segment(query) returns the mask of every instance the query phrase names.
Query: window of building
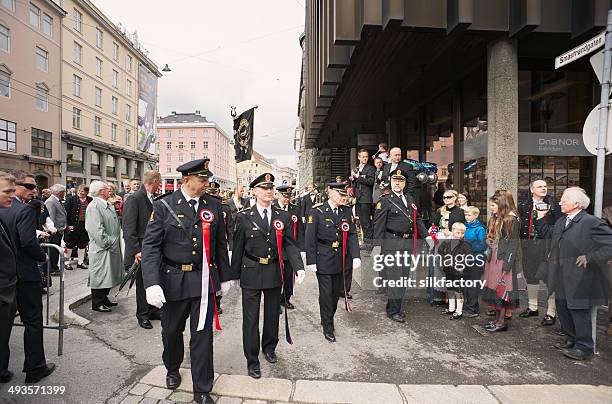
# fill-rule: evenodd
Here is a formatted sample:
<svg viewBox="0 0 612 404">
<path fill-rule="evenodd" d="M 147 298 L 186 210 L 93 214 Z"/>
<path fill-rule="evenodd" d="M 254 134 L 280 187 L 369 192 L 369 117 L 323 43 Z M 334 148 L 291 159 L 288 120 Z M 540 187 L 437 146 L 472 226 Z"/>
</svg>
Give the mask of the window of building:
<svg viewBox="0 0 612 404">
<path fill-rule="evenodd" d="M 95 87 L 95 105 L 99 107 L 101 107 L 102 101 L 102 89 Z"/>
<path fill-rule="evenodd" d="M 128 97 L 131 97 L 131 92 L 132 94 L 131 88 L 132 90 L 132 82 L 128 79 L 126 79 L 126 93 Z"/>
<path fill-rule="evenodd" d="M 53 36 L 53 18 L 45 13 L 43 15 L 43 30 L 45 34 L 51 37 Z"/>
<path fill-rule="evenodd" d="M 195 160 L 196 156 L 195 158 L 195 153 L 191 152 L 193 153 L 190 153 L 190 158 L 191 160 Z"/>
<path fill-rule="evenodd" d="M 74 28 L 78 33 L 82 32 L 82 14 L 79 10 L 75 9 L 73 14 L 74 18 Z"/>
<path fill-rule="evenodd" d="M 103 33 L 100 29 L 96 28 L 96 47 L 97 47 L 101 49 L 103 48 Z"/>
<path fill-rule="evenodd" d="M 81 129 L 81 111 L 79 108 L 73 107 L 73 127 L 77 129 Z"/>
<path fill-rule="evenodd" d="M 0 150 L 5 151 L 12 152 L 16 152 L 16 124 L 17 123 L 1 119 L 0 120 Z"/>
<path fill-rule="evenodd" d="M 111 102 L 112 109 L 112 113 L 116 115 L 118 112 L 118 98 L 117 98 L 113 96 Z"/>
<path fill-rule="evenodd" d="M 33 156 L 43 157 L 48 158 L 52 158 L 52 136 L 51 132 L 49 132 L 35 128 L 30 129 L 32 133 L 31 146 L 31 152 Z"/>
<path fill-rule="evenodd" d="M 30 3 L 29 16 L 30 24 L 36 28 L 40 28 L 40 16 L 41 12 L 39 8 L 36 6 Z"/>
<path fill-rule="evenodd" d="M 172 150 L 172 142 L 166 142 L 166 149 L 168 150 Z"/>
<path fill-rule="evenodd" d="M 167 166 L 166 168 L 166 172 L 169 173 L 173 172 L 172 171 L 172 170 L 171 166 Z"/>
<path fill-rule="evenodd" d="M 46 112 L 48 111 L 48 106 L 49 88 L 44 85 L 37 85 L 36 88 L 36 106 L 38 110 Z"/>
<path fill-rule="evenodd" d="M 182 153 L 180 155 L 179 153 L 178 160 L 179 162 L 183 162 L 184 161 L 184 157 Z"/>
<path fill-rule="evenodd" d="M 10 30 L 4 26 L 0 24 L 0 50 L 5 50 L 3 51 L 9 52 L 10 50 L 10 36 L 9 34 Z"/>
<path fill-rule="evenodd" d="M 169 137 L 169 139 L 172 135 L 172 130 L 168 130 L 167 133 L 167 137 Z"/>
<path fill-rule="evenodd" d="M 193 130 L 192 128 L 191 133 L 191 137 L 196 137 L 196 130 Z"/>
<path fill-rule="evenodd" d="M 36 64 L 38 68 L 39 69 L 43 71 L 48 71 L 48 52 L 43 49 L 39 47 L 36 47 Z"/>
<path fill-rule="evenodd" d="M 118 73 L 117 71 L 113 69 L 112 72 L 112 86 L 115 88 L 119 87 L 118 86 Z"/>
<path fill-rule="evenodd" d="M 126 69 L 130 72 L 132 72 L 132 57 L 130 55 L 126 55 Z"/>
<path fill-rule="evenodd" d="M 111 125 L 111 139 L 112 141 L 116 141 L 117 139 L 117 124 L 113 123 Z"/>
<path fill-rule="evenodd" d="M 82 78 L 76 75 L 73 75 L 73 95 L 79 97 L 81 96 L 81 90 Z"/>
<path fill-rule="evenodd" d="M 178 130 L 178 135 L 181 137 L 183 137 L 183 130 Z"/>
<path fill-rule="evenodd" d="M 15 11 L 14 4 L 14 0 L 2 0 L 1 2 L 2 6 L 11 11 Z"/>
<path fill-rule="evenodd" d="M 126 129 L 125 134 L 125 144 L 129 146 L 131 145 L 131 133 L 130 129 Z"/>
<path fill-rule="evenodd" d="M 128 104 L 126 104 L 126 119 L 127 121 L 131 121 L 131 106 Z"/>
<path fill-rule="evenodd" d="M 204 141 L 203 143 L 203 147 L 204 149 L 208 149 L 208 141 Z"/>
<path fill-rule="evenodd" d="M 82 54 L 82 47 L 79 43 L 75 42 L 74 43 L 74 62 L 80 65 L 81 64 Z"/>
<path fill-rule="evenodd" d="M 96 151 L 92 150 L 90 152 L 90 167 L 91 175 L 101 176 L 100 165 L 100 153 Z"/>
<path fill-rule="evenodd" d="M 0 70 L 0 96 L 7 98 L 10 98 L 10 81 L 11 75 L 7 72 L 3 70 Z"/>
<path fill-rule="evenodd" d="M 166 160 L 167 162 L 171 162 L 172 160 L 172 155 L 171 153 L 167 153 L 166 156 Z"/>
<path fill-rule="evenodd" d="M 67 143 L 67 147 L 66 157 L 67 167 L 67 171 L 78 172 L 84 172 L 84 148 Z"/>
<path fill-rule="evenodd" d="M 97 136 L 101 136 L 102 117 L 95 116 L 94 119 L 94 134 Z"/>
<path fill-rule="evenodd" d="M 101 78 L 103 73 L 103 62 L 101 59 L 97 58 L 96 59 L 96 75 Z"/>
<path fill-rule="evenodd" d="M 183 141 L 179 141 L 178 144 L 178 149 L 180 150 L 184 149 L 184 143 Z"/>
<path fill-rule="evenodd" d="M 121 157 L 120 159 L 119 157 L 119 174 L 126 177 L 127 179 L 128 175 L 128 162 L 126 158 Z"/>
<path fill-rule="evenodd" d="M 190 143 L 190 147 L 191 149 L 195 149 L 196 147 L 196 143 L 195 141 L 191 141 Z"/>
<path fill-rule="evenodd" d="M 108 154 L 107 153 L 106 160 L 106 173 L 107 177 L 116 177 L 117 173 L 116 172 L 116 160 L 115 156 Z"/>
<path fill-rule="evenodd" d="M 113 60 L 118 61 L 119 59 L 119 45 L 115 42 L 113 42 L 112 55 Z"/>
</svg>

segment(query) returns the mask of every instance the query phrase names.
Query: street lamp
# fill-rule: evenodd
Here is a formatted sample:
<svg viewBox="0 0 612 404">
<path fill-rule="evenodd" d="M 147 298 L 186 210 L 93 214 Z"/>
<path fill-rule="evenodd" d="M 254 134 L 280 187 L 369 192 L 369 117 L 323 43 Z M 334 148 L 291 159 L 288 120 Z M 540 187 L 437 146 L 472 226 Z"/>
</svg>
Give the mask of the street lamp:
<svg viewBox="0 0 612 404">
<path fill-rule="evenodd" d="M 161 70 L 164 72 L 170 72 L 171 70 L 168 65 L 169 64 L 165 64 L 164 68 Z"/>
</svg>

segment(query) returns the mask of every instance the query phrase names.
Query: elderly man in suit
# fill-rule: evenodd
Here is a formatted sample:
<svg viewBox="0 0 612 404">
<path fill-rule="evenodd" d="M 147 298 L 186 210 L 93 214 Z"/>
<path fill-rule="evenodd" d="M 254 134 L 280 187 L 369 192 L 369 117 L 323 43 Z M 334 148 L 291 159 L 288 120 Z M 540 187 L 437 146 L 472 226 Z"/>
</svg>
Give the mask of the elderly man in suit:
<svg viewBox="0 0 612 404">
<path fill-rule="evenodd" d="M 36 383 L 51 374 L 55 369 L 55 365 L 46 361 L 43 342 L 43 326 L 41 276 L 38 266 L 38 262 L 46 262 L 48 258 L 40 245 L 36 235 L 37 218 L 38 212 L 28 204 L 34 197 L 36 186 L 35 177 L 29 173 L 19 172 L 16 176 L 15 197 L 8 209 L 4 208 L 0 209 L 0 219 L 4 222 L 16 249 L 18 282 L 16 292 L 17 308 L 20 313 L 20 317 L 25 327 L 24 336 L 24 344 L 25 358 L 23 370 L 26 374 L 25 383 Z"/>
<path fill-rule="evenodd" d="M 56 184 L 50 187 L 51 197 L 47 198 L 44 204 L 54 225 L 57 230 L 50 238 L 49 243 L 61 246 L 62 239 L 67 226 L 67 216 L 65 208 L 62 202 L 65 196 L 66 188 L 60 184 Z M 57 250 L 51 248 L 50 252 L 51 268 L 51 274 L 55 275 L 59 274 L 59 269 L 58 264 L 59 258 L 59 254 Z"/>
<path fill-rule="evenodd" d="M 17 275 L 16 252 L 15 247 L 9 235 L 6 224 L 1 218 L 0 221 L 0 383 L 6 383 L 10 382 L 14 373 L 8 370 L 10 352 L 9 345 L 10 338 L 15 312 L 15 294 L 17 282 Z M 15 179 L 12 175 L 2 172 L 0 175 L 0 208 L 10 209 L 15 192 Z"/>
<path fill-rule="evenodd" d="M 136 259 L 140 263 L 141 257 L 142 243 L 145 235 L 145 231 L 153 210 L 153 200 L 159 190 L 161 182 L 161 177 L 159 172 L 155 171 L 146 171 L 144 174 L 143 186 L 125 201 L 123 215 L 123 234 L 125 243 L 124 262 L 127 268 L 131 267 Z M 136 315 L 140 327 L 147 329 L 153 328 L 150 319 L 159 319 L 159 310 L 147 304 L 142 274 L 140 269 L 136 275 L 136 302 L 137 304 Z"/>
<path fill-rule="evenodd" d="M 594 353 L 594 343 L 592 335 L 592 319 L 591 314 L 593 307 L 607 304 L 607 281 L 604 273 L 607 263 L 612 257 L 612 230 L 602 220 L 585 212 L 591 201 L 582 188 L 574 187 L 565 189 L 560 202 L 561 211 L 566 215 L 556 222 L 552 232 L 552 248 L 549 255 L 551 263 L 548 286 L 555 292 L 557 313 L 562 329 L 566 335 L 566 341 L 555 345 L 565 356 L 575 360 L 591 359 Z"/>
<path fill-rule="evenodd" d="M 391 174 L 396 173 L 398 169 L 402 171 L 402 173 L 406 179 L 406 186 L 404 190 L 404 194 L 409 194 L 412 196 L 416 203 L 418 203 L 418 199 L 415 194 L 417 184 L 417 180 L 411 165 L 403 161 L 402 160 L 402 153 L 400 147 L 395 147 L 390 150 L 390 162 L 384 166 L 381 178 L 382 183 L 388 185 L 390 184 L 390 178 Z"/>
<path fill-rule="evenodd" d="M 113 206 L 108 201 L 111 189 L 109 185 L 100 181 L 93 181 L 90 186 L 90 192 L 94 196 L 93 200 L 88 206 L 86 211 L 85 226 L 88 233 L 89 240 L 89 278 L 88 285 L 91 289 L 92 303 L 92 310 L 100 312 L 110 312 L 112 307 L 118 304 L 109 300 L 108 295 L 110 289 L 120 284 L 123 274 L 123 266 L 120 242 L 120 236 L 121 224 Z"/>
</svg>

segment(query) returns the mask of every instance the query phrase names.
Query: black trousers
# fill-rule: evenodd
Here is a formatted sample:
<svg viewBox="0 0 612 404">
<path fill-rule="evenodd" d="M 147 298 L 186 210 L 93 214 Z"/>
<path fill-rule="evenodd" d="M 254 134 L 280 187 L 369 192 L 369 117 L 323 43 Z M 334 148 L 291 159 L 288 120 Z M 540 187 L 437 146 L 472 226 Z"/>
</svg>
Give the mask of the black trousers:
<svg viewBox="0 0 612 404">
<path fill-rule="evenodd" d="M 136 288 L 136 316 L 138 320 L 149 320 L 158 312 L 157 308 L 148 304 L 146 300 L 146 291 L 144 287 L 143 279 L 141 269 L 136 274 L 135 284 Z"/>
<path fill-rule="evenodd" d="M 387 297 L 386 312 L 389 317 L 397 314 L 402 314 L 402 304 L 406 290 L 406 286 L 387 286 Z M 411 275 L 409 269 L 401 267 L 391 266 L 385 268 L 387 281 L 400 281 L 402 277 Z M 393 250 L 391 251 L 383 251 L 383 254 L 395 254 L 398 250 Z M 402 254 L 404 251 L 400 251 Z M 410 254 L 413 251 L 409 251 Z"/>
<path fill-rule="evenodd" d="M 59 271 L 59 267 L 58 263 L 59 257 L 59 253 L 56 249 L 51 247 L 52 248 L 48 248 L 49 252 L 49 258 L 51 265 L 51 272 Z M 49 242 L 50 244 L 54 244 L 61 247 L 61 241 L 63 237 L 63 231 L 58 231 L 50 237 Z M 46 265 L 45 268 L 46 271 Z"/>
<path fill-rule="evenodd" d="M 46 366 L 46 362 L 43 341 L 43 311 L 41 286 L 39 281 L 29 282 L 20 281 L 17 285 L 17 307 L 19 311 L 21 320 L 24 326 L 24 349 L 25 357 L 23 371 L 27 373 Z"/>
<path fill-rule="evenodd" d="M 110 288 L 93 289 L 92 287 L 91 292 L 92 300 L 92 308 L 95 308 L 107 303 L 108 299 L 108 295 L 110 291 Z"/>
<path fill-rule="evenodd" d="M 464 305 L 463 312 L 469 314 L 479 314 L 479 303 L 480 287 L 476 286 L 472 287 L 467 287 L 463 289 L 464 297 Z M 464 280 L 480 280 L 482 277 L 483 267 L 474 265 L 474 266 L 467 268 L 464 272 Z"/>
<path fill-rule="evenodd" d="M 243 320 L 242 325 L 244 354 L 247 360 L 247 365 L 248 369 L 254 369 L 259 368 L 260 337 L 259 328 L 259 317 L 261 296 L 263 291 L 264 299 L 264 314 L 263 335 L 261 338 L 261 352 L 268 353 L 274 352 L 278 343 L 280 304 L 280 299 L 281 287 L 276 288 L 264 289 L 254 289 L 242 288 L 242 300 Z"/>
<path fill-rule="evenodd" d="M 7 374 L 10 356 L 9 342 L 14 320 L 16 307 L 15 300 L 9 302 L 4 302 L 0 301 L 0 377 Z"/>
<path fill-rule="evenodd" d="M 289 261 L 284 261 L 284 275 L 283 294 L 286 300 L 290 299 L 293 294 L 294 276 L 294 271 Z"/>
<path fill-rule="evenodd" d="M 592 338 L 592 332 L 591 309 L 569 309 L 567 306 L 567 300 L 563 299 L 555 299 L 557 315 L 559 319 L 562 330 L 566 333 L 567 340 L 574 342 L 574 348 L 578 349 L 589 354 L 594 352 L 594 342 Z"/>
<path fill-rule="evenodd" d="M 372 240 L 373 236 L 373 230 L 371 225 L 372 209 L 372 202 L 368 203 L 358 203 L 356 207 L 357 209 L 357 214 L 359 218 L 360 224 L 363 232 L 364 240 Z"/>
<path fill-rule="evenodd" d="M 321 274 L 318 272 L 316 273 L 319 289 L 319 301 L 321 324 L 325 333 L 333 333 L 335 329 L 334 326 L 334 316 L 336 312 L 339 298 L 344 295 L 343 277 L 342 273 L 334 274 Z"/>
<path fill-rule="evenodd" d="M 212 389 L 214 377 L 212 319 L 214 310 L 213 297 L 211 293 L 208 298 L 208 303 L 205 327 L 202 331 L 197 331 L 198 321 L 200 310 L 200 297 L 186 299 L 178 301 L 168 301 L 162 306 L 161 321 L 162 330 L 163 352 L 162 356 L 164 364 L 168 372 L 175 372 L 179 370 L 184 357 L 184 346 L 183 335 L 187 318 L 190 317 L 190 343 L 189 343 L 193 389 L 193 393 L 209 393 Z"/>
</svg>

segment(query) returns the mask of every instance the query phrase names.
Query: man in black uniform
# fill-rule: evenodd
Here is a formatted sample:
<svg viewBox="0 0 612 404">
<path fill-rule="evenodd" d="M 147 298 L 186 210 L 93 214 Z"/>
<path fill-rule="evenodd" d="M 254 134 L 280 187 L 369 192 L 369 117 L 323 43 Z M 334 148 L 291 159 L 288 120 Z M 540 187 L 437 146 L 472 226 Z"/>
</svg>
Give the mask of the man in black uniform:
<svg viewBox="0 0 612 404">
<path fill-rule="evenodd" d="M 294 244 L 290 229 L 286 224 L 290 219 L 287 213 L 271 205 L 274 199 L 274 175 L 265 172 L 250 183 L 250 188 L 254 190 L 257 202 L 250 208 L 239 212 L 236 216 L 235 230 L 231 266 L 231 279 L 239 279 L 242 290 L 243 330 L 243 348 L 247 363 L 248 375 L 254 378 L 261 378 L 259 358 L 260 345 L 259 322 L 260 300 L 263 292 L 264 298 L 264 314 L 263 335 L 261 339 L 261 350 L 269 363 L 277 363 L 275 351 L 278 341 L 279 316 L 282 281 L 281 267 L 279 262 L 277 238 L 278 233 L 282 233 L 282 257 L 290 259 L 292 268 L 297 271 L 297 284 L 302 283 L 305 273 L 298 249 Z"/>
<path fill-rule="evenodd" d="M 289 220 L 284 224 L 289 228 L 289 234 L 292 238 L 296 247 L 303 252 L 302 228 L 303 226 L 299 217 L 300 213 L 299 208 L 295 205 L 290 203 L 290 199 L 294 188 L 288 185 L 282 185 L 276 188 L 278 192 L 278 197 L 275 202 L 275 207 L 288 213 Z M 285 272 L 283 289 L 284 293 L 284 299 L 281 299 L 281 305 L 290 310 L 295 308 L 290 299 L 293 294 L 294 271 L 288 258 L 289 257 L 283 256 L 284 262 Z"/>
<path fill-rule="evenodd" d="M 300 207 L 302 222 L 304 224 L 306 224 L 306 219 L 311 213 L 312 208 L 315 203 L 316 205 L 317 191 L 315 185 L 311 183 L 307 185 L 307 193 L 300 198 Z"/>
<path fill-rule="evenodd" d="M 333 318 L 337 308 L 338 300 L 341 296 L 345 298 L 345 305 L 349 308 L 347 297 L 351 278 L 349 274 L 354 268 L 358 268 L 361 264 L 359 248 L 356 231 L 350 207 L 345 205 L 348 184 L 341 182 L 329 183 L 328 199 L 326 203 L 313 206 L 312 212 L 307 221 L 306 236 L 305 240 L 307 269 L 316 272 L 319 288 L 319 301 L 321 322 L 325 338 L 331 342 L 336 342 Z M 343 268 L 343 231 L 346 231 L 346 244 L 345 268 Z"/>
<path fill-rule="evenodd" d="M 176 169 L 183 174 L 181 189 L 154 200 L 152 212 L 142 245 L 142 272 L 148 303 L 162 309 L 162 321 L 163 361 L 167 370 L 166 383 L 169 389 L 176 389 L 181 383 L 179 370 L 184 354 L 183 334 L 186 320 L 190 316 L 190 350 L 194 400 L 199 403 L 214 403 L 209 395 L 214 381 L 212 325 L 215 314 L 215 303 L 214 294 L 219 288 L 226 293 L 234 283 L 230 280 L 228 250 L 224 232 L 222 206 L 219 201 L 205 194 L 209 179 L 213 174 L 208 170 L 209 158 L 189 162 Z"/>
<path fill-rule="evenodd" d="M 372 237 L 373 237 L 371 223 L 373 195 L 373 189 L 376 179 L 376 167 L 367 164 L 369 157 L 368 151 L 362 148 L 358 154 L 359 164 L 352 173 L 350 179 L 353 185 L 356 199 L 356 214 L 359 218 L 363 234 L 363 247 L 371 247 Z"/>
<path fill-rule="evenodd" d="M 426 238 L 428 233 L 419 216 L 412 196 L 403 194 L 406 181 L 403 171 L 399 169 L 390 175 L 392 191 L 388 197 L 381 198 L 376 206 L 373 220 L 375 245 L 380 246 L 382 255 L 395 255 L 398 251 L 403 257 L 404 252 L 416 255 L 419 250 L 415 251 L 415 238 Z M 401 323 L 405 322 L 405 317 L 402 311 L 402 302 L 405 292 L 405 287 L 387 287 L 388 300 L 386 307 L 387 316 L 392 320 Z M 385 280 L 397 281 L 410 275 L 410 267 L 395 264 L 385 268 Z"/>
</svg>

